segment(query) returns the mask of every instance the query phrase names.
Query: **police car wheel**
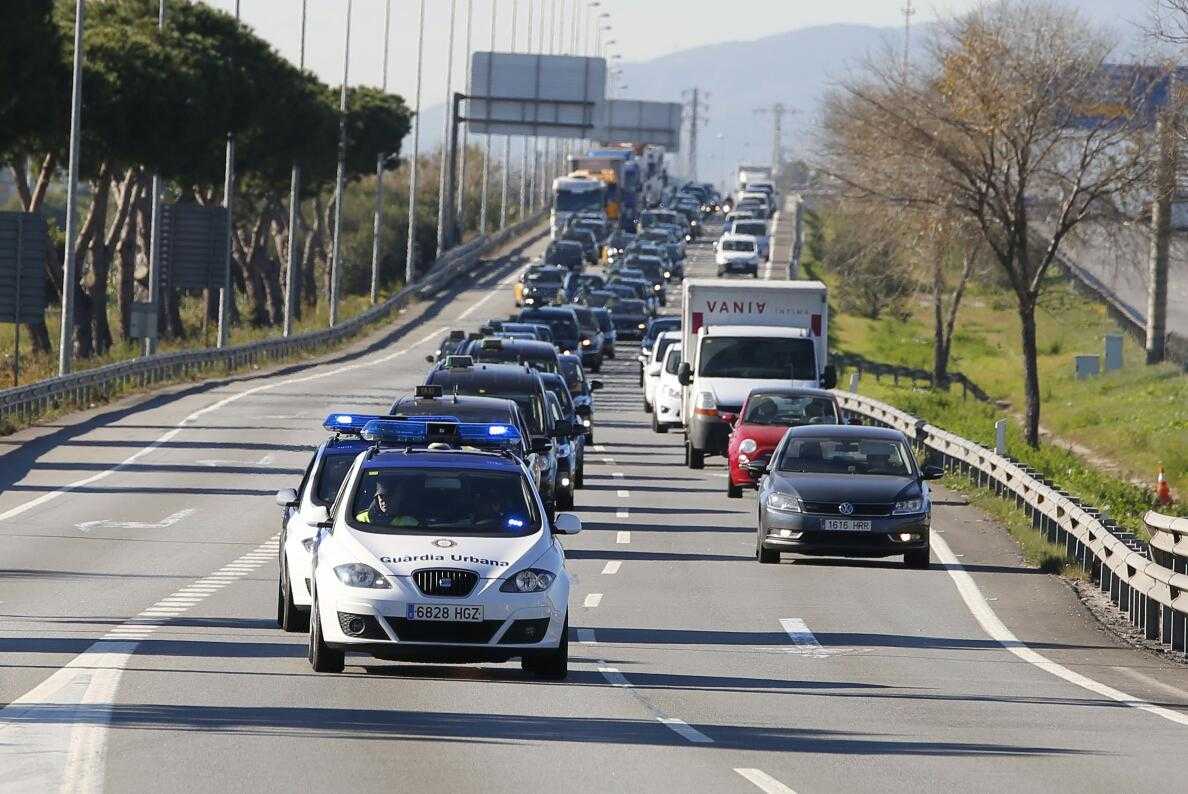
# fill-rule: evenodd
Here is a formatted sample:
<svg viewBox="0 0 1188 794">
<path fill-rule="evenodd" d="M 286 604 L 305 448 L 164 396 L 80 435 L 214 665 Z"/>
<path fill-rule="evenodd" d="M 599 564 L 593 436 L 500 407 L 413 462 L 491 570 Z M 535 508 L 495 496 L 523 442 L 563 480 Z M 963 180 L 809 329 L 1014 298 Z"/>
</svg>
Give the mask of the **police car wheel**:
<svg viewBox="0 0 1188 794">
<path fill-rule="evenodd" d="M 691 443 L 686 442 L 686 446 L 687 452 L 686 456 L 689 468 L 695 470 L 699 470 L 704 468 L 704 451 L 694 448 Z"/>
<path fill-rule="evenodd" d="M 293 601 L 291 582 L 289 578 L 286 565 L 282 562 L 282 568 L 280 588 L 278 599 L 279 625 L 285 632 L 300 632 L 309 630 L 310 617 L 308 612 L 299 608 Z"/>
<path fill-rule="evenodd" d="M 557 509 L 564 511 L 572 510 L 574 506 L 574 495 L 572 490 L 566 490 L 559 493 L 557 501 Z"/>
<path fill-rule="evenodd" d="M 331 648 L 324 641 L 321 630 L 321 624 L 317 601 L 315 596 L 310 624 L 309 645 L 308 656 L 311 666 L 315 672 L 338 673 L 342 672 L 345 666 L 345 654 L 343 650 Z"/>
<path fill-rule="evenodd" d="M 568 617 L 566 617 L 559 645 L 556 650 L 537 655 L 522 657 L 521 664 L 523 669 L 537 679 L 558 681 L 566 678 L 568 674 L 568 634 L 569 630 Z"/>
<path fill-rule="evenodd" d="M 647 401 L 646 396 L 643 401 L 643 409 L 646 414 L 652 413 L 653 409 L 652 405 Z"/>
</svg>

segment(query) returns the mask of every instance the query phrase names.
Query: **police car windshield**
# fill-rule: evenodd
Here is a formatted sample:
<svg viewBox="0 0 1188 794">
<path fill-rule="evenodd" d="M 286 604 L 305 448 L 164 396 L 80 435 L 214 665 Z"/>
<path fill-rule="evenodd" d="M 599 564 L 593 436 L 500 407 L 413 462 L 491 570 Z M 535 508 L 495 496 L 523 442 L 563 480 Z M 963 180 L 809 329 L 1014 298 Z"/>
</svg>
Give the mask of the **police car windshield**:
<svg viewBox="0 0 1188 794">
<path fill-rule="evenodd" d="M 321 467 L 316 479 L 313 500 L 316 504 L 325 506 L 332 503 L 340 488 L 347 473 L 355 460 L 355 454 L 338 454 L 336 455 L 324 455 L 322 460 Z"/>
<path fill-rule="evenodd" d="M 350 505 L 351 525 L 360 531 L 384 534 L 441 534 L 501 537 L 521 537 L 538 532 L 541 526 L 539 513 L 528 483 L 518 472 L 435 468 L 370 468 L 363 471 Z"/>
</svg>

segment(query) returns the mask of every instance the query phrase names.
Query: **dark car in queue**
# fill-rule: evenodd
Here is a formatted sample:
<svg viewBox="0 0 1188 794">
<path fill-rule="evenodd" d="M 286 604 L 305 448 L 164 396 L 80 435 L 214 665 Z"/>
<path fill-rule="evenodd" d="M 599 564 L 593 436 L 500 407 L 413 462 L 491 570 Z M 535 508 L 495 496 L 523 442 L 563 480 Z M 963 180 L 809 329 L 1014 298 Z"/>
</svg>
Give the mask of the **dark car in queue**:
<svg viewBox="0 0 1188 794">
<path fill-rule="evenodd" d="M 585 266 L 585 252 L 581 243 L 574 240 L 555 240 L 548 244 L 543 259 L 545 265 L 559 267 L 572 272 L 580 272 Z"/>
<path fill-rule="evenodd" d="M 560 306 L 552 306 L 522 310 L 518 318 L 519 322 L 530 322 L 547 324 L 553 335 L 553 343 L 560 353 L 577 353 L 580 349 L 580 341 L 581 337 L 580 326 L 577 316 L 571 308 Z"/>
<path fill-rule="evenodd" d="M 488 337 L 471 343 L 467 352 L 477 363 L 515 363 L 527 366 L 542 372 L 559 372 L 558 354 L 554 346 L 546 342 Z"/>
<path fill-rule="evenodd" d="M 445 394 L 493 397 L 514 401 L 528 429 L 532 452 L 537 454 L 535 461 L 542 497 L 551 512 L 555 507 L 558 461 L 555 437 L 569 437 L 576 429 L 555 424 L 547 408 L 546 391 L 539 372 L 520 365 L 475 363 L 468 357 L 454 357 L 447 360 L 447 366 L 435 370 L 429 374 L 427 385 L 440 386 Z"/>
<path fill-rule="evenodd" d="M 591 309 L 587 306 L 574 304 L 564 307 L 571 309 L 578 318 L 579 328 L 579 352 L 584 366 L 594 373 L 600 372 L 603 362 L 603 345 L 604 341 L 602 331 Z"/>
<path fill-rule="evenodd" d="M 629 257 L 626 261 L 627 266 L 641 272 L 643 276 L 651 285 L 652 291 L 660 306 L 667 306 L 667 295 L 665 286 L 667 281 L 665 274 L 666 263 L 661 257 L 642 254 L 636 254 Z"/>
<path fill-rule="evenodd" d="M 565 280 L 564 289 L 567 299 L 571 302 L 577 301 L 590 292 L 601 289 L 606 284 L 606 278 L 600 274 L 592 273 L 571 273 Z"/>
<path fill-rule="evenodd" d="M 538 307 L 564 302 L 565 298 L 564 287 L 564 279 L 568 272 L 560 268 L 549 267 L 539 269 L 527 275 L 523 283 L 522 294 L 522 304 L 526 307 Z"/>
<path fill-rule="evenodd" d="M 555 439 L 558 460 L 557 481 L 554 488 L 558 510 L 568 510 L 573 508 L 577 486 L 576 475 L 578 465 L 577 458 L 577 440 L 572 436 Z M 546 394 L 546 406 L 554 423 L 567 422 L 566 413 L 557 396 L 549 390 Z M 576 438 L 584 444 L 584 434 L 579 433 Z"/>
<path fill-rule="evenodd" d="M 614 232 L 608 239 L 604 248 L 604 257 L 607 264 L 613 264 L 624 255 L 626 251 L 636 239 L 636 235 L 634 235 L 621 229 Z"/>
<path fill-rule="evenodd" d="M 581 302 L 585 305 L 593 309 L 609 309 L 620 296 L 613 291 L 609 290 L 605 288 L 590 291 L 583 296 Z"/>
<path fill-rule="evenodd" d="M 649 317 L 655 314 L 658 307 L 659 300 L 652 284 L 646 278 L 633 276 L 629 271 L 624 271 L 625 275 L 616 275 L 609 284 L 627 286 L 633 290 L 635 298 L 644 302 L 647 316 Z"/>
<path fill-rule="evenodd" d="M 759 477 L 756 557 L 760 563 L 779 563 L 781 553 L 849 557 L 882 557 L 903 555 L 906 568 L 925 568 L 929 565 L 931 504 L 927 480 L 941 478 L 944 470 L 933 466 L 918 467 L 906 435 L 895 429 L 858 426 L 807 426 L 788 429 L 768 464 L 750 463 L 747 470 Z"/>
<path fill-rule="evenodd" d="M 491 321 L 480 329 L 484 336 L 505 332 L 518 333 L 529 333 L 539 341 L 552 343 L 552 337 L 551 330 L 545 325 L 533 323 L 522 323 L 510 321 Z"/>
<path fill-rule="evenodd" d="M 605 359 L 615 360 L 617 335 L 610 309 L 603 306 L 591 307 L 592 313 L 598 323 L 603 335 L 603 353 Z M 610 297 L 617 300 L 612 294 Z"/>
<path fill-rule="evenodd" d="M 649 315 L 647 305 L 643 300 L 635 299 L 626 299 L 618 302 L 612 311 L 612 318 L 618 338 L 626 340 L 636 340 L 641 338 L 646 328 Z"/>
<path fill-rule="evenodd" d="M 750 392 L 736 417 L 723 417 L 732 427 L 728 441 L 727 495 L 731 498 L 741 498 L 743 489 L 756 487 L 756 480 L 744 466 L 753 463 L 767 463 L 788 428 L 813 425 L 845 425 L 842 408 L 835 395 L 828 390 L 785 387 L 760 387 Z"/>
<path fill-rule="evenodd" d="M 580 420 L 580 426 L 585 433 L 585 444 L 594 444 L 594 406 L 593 393 L 602 389 L 604 384 L 599 380 L 587 378 L 578 356 L 570 354 L 560 356 L 561 374 L 565 381 L 574 403 L 576 413 Z"/>
<path fill-rule="evenodd" d="M 600 246 L 594 234 L 586 229 L 570 226 L 562 235 L 561 239 L 578 242 L 582 247 L 586 263 L 593 265 L 598 264 L 600 256 Z"/>
<path fill-rule="evenodd" d="M 462 330 L 450 330 L 439 344 L 434 353 L 425 358 L 430 363 L 434 363 L 445 359 L 447 356 L 459 353 L 468 341 L 468 333 Z"/>
</svg>

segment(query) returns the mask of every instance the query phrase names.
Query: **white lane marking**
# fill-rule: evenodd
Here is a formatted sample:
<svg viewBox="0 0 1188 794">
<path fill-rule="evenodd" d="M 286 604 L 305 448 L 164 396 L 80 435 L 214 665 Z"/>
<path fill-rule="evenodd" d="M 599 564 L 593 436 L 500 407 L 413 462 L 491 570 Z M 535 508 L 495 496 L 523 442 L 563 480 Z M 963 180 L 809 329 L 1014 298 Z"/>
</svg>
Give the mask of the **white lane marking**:
<svg viewBox="0 0 1188 794">
<path fill-rule="evenodd" d="M 689 725 L 684 721 L 676 718 L 666 717 L 658 717 L 659 721 L 687 740 L 693 743 L 714 743 L 711 738 Z"/>
<path fill-rule="evenodd" d="M 101 792 L 105 770 L 106 732 L 120 679 L 138 645 L 191 607 L 172 604 L 183 590 L 197 586 L 195 581 L 112 629 L 32 689 L 0 709 L 0 761 L 4 790 Z M 49 721 L 43 715 L 53 713 Z"/>
<path fill-rule="evenodd" d="M 620 498 L 630 498 L 630 493 L 628 490 L 624 490 L 620 489 L 621 490 L 617 490 L 617 496 Z"/>
<path fill-rule="evenodd" d="M 87 532 L 97 528 L 137 530 L 146 529 L 162 529 L 170 527 L 196 513 L 196 509 L 183 509 L 164 518 L 158 522 L 152 523 L 148 522 L 120 521 L 106 519 L 83 522 L 75 525 L 80 531 Z"/>
<path fill-rule="evenodd" d="M 809 656 L 815 658 L 824 658 L 829 656 L 828 652 L 823 648 L 808 627 L 804 620 L 797 618 L 782 618 L 779 622 L 796 646 L 792 648 L 787 648 L 788 652 Z"/>
<path fill-rule="evenodd" d="M 586 596 L 583 606 L 587 608 L 595 608 L 599 606 L 603 597 L 603 593 L 591 593 Z"/>
<path fill-rule="evenodd" d="M 610 457 L 601 458 L 605 464 L 610 465 L 615 465 L 615 459 Z"/>
<path fill-rule="evenodd" d="M 611 685 L 622 688 L 630 688 L 631 685 L 618 669 L 606 666 L 599 666 L 598 670 Z"/>
<path fill-rule="evenodd" d="M 1188 726 L 1188 715 L 1149 702 L 1108 686 L 1054 662 L 1032 649 L 1016 637 L 999 618 L 987 602 L 969 573 L 961 564 L 944 539 L 933 533 L 932 547 L 950 575 L 967 607 L 986 633 L 1018 658 L 1072 684 L 1109 699 L 1162 718 L 1180 725 Z"/>
<path fill-rule="evenodd" d="M 606 563 L 603 570 L 600 573 L 604 575 L 612 575 L 617 574 L 621 566 L 621 561 L 611 561 Z"/>
<path fill-rule="evenodd" d="M 795 791 L 761 770 L 752 768 L 735 768 L 734 771 L 767 794 L 796 794 Z"/>
<path fill-rule="evenodd" d="M 616 538 L 616 543 L 621 544 L 629 544 L 631 541 L 631 531 L 618 531 Z"/>
<path fill-rule="evenodd" d="M 596 445 L 592 447 L 593 451 L 600 453 L 606 452 L 606 447 L 603 445 Z"/>
<path fill-rule="evenodd" d="M 274 459 L 274 455 L 270 453 L 263 456 L 256 464 L 260 466 L 268 466 L 272 464 Z"/>
<path fill-rule="evenodd" d="M 625 474 L 622 472 L 613 472 L 612 474 L 612 478 L 621 479 L 625 477 Z"/>
<path fill-rule="evenodd" d="M 431 332 L 408 346 L 381 357 L 338 367 L 334 369 L 256 386 L 230 395 L 190 414 L 155 440 L 112 467 L 45 493 L 27 502 L 18 505 L 0 514 L 0 521 L 7 521 L 66 494 L 104 479 L 134 463 L 141 458 L 158 449 L 184 431 L 189 424 L 206 415 L 217 411 L 246 397 L 278 388 L 332 377 L 358 369 L 372 367 L 386 363 L 437 337 L 444 329 L 436 328 Z M 119 424 L 111 426 L 119 430 Z"/>
<path fill-rule="evenodd" d="M 619 508 L 616 513 L 616 518 L 629 518 L 629 510 L 626 508 Z"/>
<path fill-rule="evenodd" d="M 582 644 L 586 644 L 590 645 L 597 644 L 594 630 L 590 629 L 585 629 L 579 628 L 577 631 L 578 641 Z"/>
</svg>

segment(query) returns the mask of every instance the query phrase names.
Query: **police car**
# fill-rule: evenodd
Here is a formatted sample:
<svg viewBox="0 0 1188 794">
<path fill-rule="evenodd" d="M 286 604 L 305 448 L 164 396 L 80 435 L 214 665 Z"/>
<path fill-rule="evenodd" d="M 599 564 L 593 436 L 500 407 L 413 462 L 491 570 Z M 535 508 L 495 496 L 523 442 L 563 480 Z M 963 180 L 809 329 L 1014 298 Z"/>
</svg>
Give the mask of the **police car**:
<svg viewBox="0 0 1188 794">
<path fill-rule="evenodd" d="M 309 662 L 317 672 L 341 672 L 348 650 L 384 659 L 461 663 L 521 659 L 523 669 L 537 677 L 557 680 L 566 677 L 568 664 L 568 604 L 570 581 L 558 536 L 579 533 L 582 524 L 576 516 L 562 512 L 552 521 L 526 467 L 515 455 L 494 446 L 522 443 L 513 425 L 410 420 L 369 422 L 361 436 L 375 445 L 358 456 L 331 511 L 323 507 L 313 563 L 313 609 L 309 637 Z"/>
<path fill-rule="evenodd" d="M 384 417 L 339 412 L 329 415 L 322 426 L 333 435 L 319 446 L 307 467 L 297 489 L 281 489 L 276 495 L 277 502 L 283 509 L 277 596 L 277 623 L 283 630 L 293 632 L 307 630 L 310 609 L 311 553 L 318 530 L 317 524 L 324 509 L 331 504 L 355 458 L 372 445 L 359 437 L 367 422 Z"/>
</svg>

